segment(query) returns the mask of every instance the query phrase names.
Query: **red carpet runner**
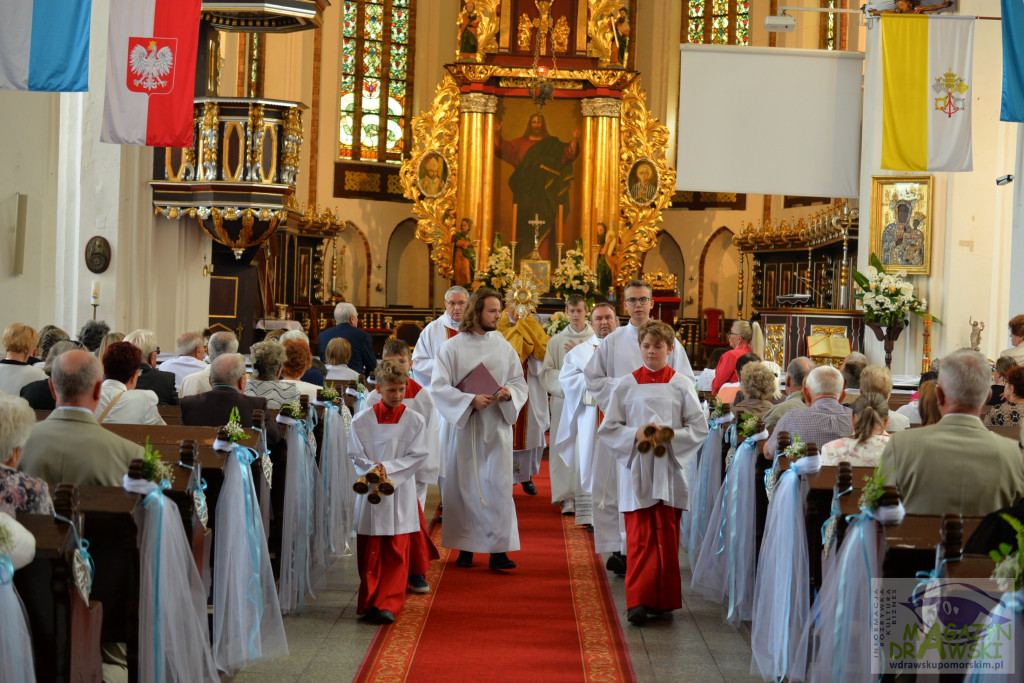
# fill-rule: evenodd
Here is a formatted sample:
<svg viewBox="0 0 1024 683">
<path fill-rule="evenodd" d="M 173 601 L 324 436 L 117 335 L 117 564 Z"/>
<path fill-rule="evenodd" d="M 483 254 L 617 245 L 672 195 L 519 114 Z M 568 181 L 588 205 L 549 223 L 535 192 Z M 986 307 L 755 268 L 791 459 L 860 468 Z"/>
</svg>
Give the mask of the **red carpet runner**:
<svg viewBox="0 0 1024 683">
<path fill-rule="evenodd" d="M 432 536 L 441 553 L 427 577 L 433 591 L 425 596 L 410 593 L 395 624 L 380 628 L 354 680 L 359 682 L 430 681 L 518 681 L 630 683 L 635 680 L 600 557 L 594 554 L 591 536 L 551 504 L 546 461 L 539 476 L 534 478 L 539 494 L 530 498 L 517 485 L 515 495 L 522 551 L 509 554 L 519 567 L 505 574 L 487 569 L 488 556 L 477 554 L 473 569 L 453 566 L 458 553 L 440 547 L 440 525 L 433 525 Z"/>
</svg>

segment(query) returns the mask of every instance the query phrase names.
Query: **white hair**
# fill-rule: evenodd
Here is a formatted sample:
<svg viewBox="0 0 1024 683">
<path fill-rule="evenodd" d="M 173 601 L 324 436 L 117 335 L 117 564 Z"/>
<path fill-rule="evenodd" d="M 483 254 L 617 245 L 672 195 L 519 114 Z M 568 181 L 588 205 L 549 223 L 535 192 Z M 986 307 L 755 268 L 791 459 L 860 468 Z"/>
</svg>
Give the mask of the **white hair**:
<svg viewBox="0 0 1024 683">
<path fill-rule="evenodd" d="M 210 371 L 210 381 L 212 385 L 221 385 L 236 386 L 245 373 L 245 360 L 239 353 L 224 353 L 217 357 L 211 362 Z"/>
<path fill-rule="evenodd" d="M 201 333 L 190 331 L 181 333 L 176 341 L 176 354 L 180 356 L 190 356 L 195 354 L 195 351 L 203 345 L 204 339 Z"/>
<path fill-rule="evenodd" d="M 7 464 L 12 459 L 15 449 L 25 446 L 35 422 L 35 414 L 25 399 L 0 392 L 0 464 Z"/>
<path fill-rule="evenodd" d="M 348 302 L 342 302 L 336 305 L 334 313 L 334 317 L 337 324 L 341 324 L 343 322 L 348 322 L 350 318 L 357 315 L 357 311 L 354 305 Z"/>
<path fill-rule="evenodd" d="M 469 293 L 465 287 L 455 285 L 457 286 L 450 287 L 444 294 L 444 298 L 447 302 L 448 297 L 453 294 L 460 294 L 466 296 L 468 299 Z"/>
<path fill-rule="evenodd" d="M 991 370 L 987 359 L 980 353 L 971 349 L 960 349 L 944 357 L 938 373 L 937 386 L 941 387 L 949 402 L 963 407 L 978 408 L 987 401 L 991 387 Z"/>
<path fill-rule="evenodd" d="M 224 331 L 220 331 L 213 334 L 210 338 L 208 344 L 208 351 L 211 361 L 221 355 L 229 353 L 236 353 L 239 345 L 238 339 L 233 332 Z"/>
<path fill-rule="evenodd" d="M 303 330 L 289 330 L 279 338 L 279 342 L 283 344 L 285 340 L 296 340 L 305 342 L 308 346 L 309 342 L 309 337 Z"/>
<path fill-rule="evenodd" d="M 811 371 L 806 378 L 804 384 L 812 396 L 839 396 L 843 393 L 844 383 L 842 373 L 835 368 L 828 366 L 820 366 Z"/>
<path fill-rule="evenodd" d="M 152 330 L 142 329 L 137 329 L 126 335 L 124 341 L 130 343 L 139 348 L 142 353 L 142 361 L 147 363 L 151 354 L 157 351 L 158 345 L 156 334 Z"/>
</svg>

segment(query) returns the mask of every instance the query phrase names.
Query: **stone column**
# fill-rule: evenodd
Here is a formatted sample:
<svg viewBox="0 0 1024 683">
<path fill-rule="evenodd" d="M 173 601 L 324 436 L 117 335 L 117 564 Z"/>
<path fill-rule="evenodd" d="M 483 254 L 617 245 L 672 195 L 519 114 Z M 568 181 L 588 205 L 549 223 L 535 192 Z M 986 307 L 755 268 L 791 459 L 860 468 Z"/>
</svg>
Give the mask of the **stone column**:
<svg viewBox="0 0 1024 683">
<path fill-rule="evenodd" d="M 480 93 L 463 93 L 460 97 L 460 131 L 456 209 L 456 228 L 465 217 L 472 221 L 474 235 L 480 242 L 477 257 L 477 268 L 484 268 L 493 239 L 493 194 L 495 161 L 494 144 L 494 127 L 497 96 Z"/>
<path fill-rule="evenodd" d="M 621 100 L 609 97 L 595 97 L 582 99 L 583 131 L 582 168 L 580 200 L 581 235 L 586 249 L 591 253 L 585 255 L 592 268 L 597 266 L 593 250 L 596 222 L 603 222 L 618 233 L 619 201 L 619 161 Z"/>
</svg>

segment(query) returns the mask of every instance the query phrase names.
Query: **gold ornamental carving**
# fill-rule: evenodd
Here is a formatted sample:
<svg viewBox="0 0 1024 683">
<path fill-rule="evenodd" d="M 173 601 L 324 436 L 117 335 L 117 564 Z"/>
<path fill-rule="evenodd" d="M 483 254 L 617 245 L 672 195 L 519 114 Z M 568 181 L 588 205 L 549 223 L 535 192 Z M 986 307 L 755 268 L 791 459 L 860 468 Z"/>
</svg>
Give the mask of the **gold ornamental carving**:
<svg viewBox="0 0 1024 683">
<path fill-rule="evenodd" d="M 519 18 L 517 30 L 517 42 L 518 48 L 522 51 L 528 51 L 532 43 L 532 37 L 534 26 L 528 14 L 524 13 Z"/>
<path fill-rule="evenodd" d="M 554 53 L 564 53 L 568 52 L 568 41 L 570 33 L 570 28 L 566 16 L 562 15 L 558 19 L 555 24 L 552 34 L 553 46 Z"/>
<path fill-rule="evenodd" d="M 618 118 L 621 117 L 622 103 L 620 99 L 608 97 L 596 97 L 592 98 L 586 98 L 581 100 L 581 111 L 583 116 L 588 117 L 592 116 Z"/>
<path fill-rule="evenodd" d="M 786 324 L 767 324 L 765 327 L 765 359 L 775 363 L 781 368 L 785 366 L 785 340 Z"/>
<path fill-rule="evenodd" d="M 811 336 L 816 336 L 821 335 L 827 337 L 833 336 L 846 337 L 847 335 L 847 327 L 843 326 L 812 325 Z"/>
<path fill-rule="evenodd" d="M 660 269 L 651 273 L 643 273 L 643 280 L 651 286 L 653 290 L 675 290 L 677 287 L 677 275 L 665 272 Z"/>
<path fill-rule="evenodd" d="M 262 163 L 263 139 L 265 134 L 264 117 L 264 106 L 260 104 L 250 104 L 247 137 L 247 146 L 249 150 L 247 156 L 248 167 L 247 172 L 249 181 L 259 181 Z"/>
<path fill-rule="evenodd" d="M 622 247 L 616 281 L 621 285 L 628 281 L 640 267 L 640 256 L 655 246 L 663 211 L 670 204 L 676 181 L 676 171 L 667 166 L 665 156 L 669 134 L 667 127 L 651 115 L 646 105 L 646 98 L 638 77 L 623 93 L 620 127 L 620 162 L 619 167 L 620 197 L 619 204 L 621 224 L 619 242 Z M 631 176 L 638 176 L 643 165 L 654 171 L 651 180 L 657 185 L 653 196 L 639 195 Z"/>
<path fill-rule="evenodd" d="M 203 119 L 200 125 L 199 143 L 202 160 L 201 179 L 210 180 L 217 180 L 217 165 L 219 130 L 219 105 L 215 102 L 206 102 L 204 106 Z"/>
<path fill-rule="evenodd" d="M 498 42 L 497 38 L 500 26 L 500 20 L 498 10 L 501 0 L 475 0 L 473 10 L 475 17 L 471 17 L 464 3 L 458 16 L 457 25 L 460 37 L 462 32 L 470 30 L 475 22 L 477 52 L 473 54 L 466 54 L 457 49 L 456 54 L 456 59 L 470 57 L 479 63 L 483 62 L 486 54 L 498 52 Z"/>
<path fill-rule="evenodd" d="M 300 152 L 303 139 L 302 114 L 298 107 L 287 110 L 284 117 L 283 134 L 283 149 L 281 157 L 282 170 L 281 175 L 282 182 L 294 185 L 300 166 Z"/>
<path fill-rule="evenodd" d="M 412 126 L 414 144 L 412 156 L 402 163 L 400 174 L 404 196 L 414 201 L 413 211 L 419 218 L 416 237 L 432 246 L 431 258 L 437 265 L 441 277 L 453 278 L 452 238 L 455 230 L 455 200 L 458 172 L 459 121 L 460 95 L 458 85 L 450 73 L 446 73 L 438 88 L 431 108 L 413 119 Z M 447 162 L 449 177 L 443 190 L 437 196 L 427 197 L 421 192 L 418 172 L 422 158 L 428 154 L 439 154 Z"/>
<path fill-rule="evenodd" d="M 619 89 L 623 90 L 630 85 L 637 76 L 635 72 L 619 69 L 552 69 L 546 77 L 553 82 L 556 89 L 573 89 L 571 85 L 566 84 L 574 81 L 589 83 L 595 87 Z M 535 79 L 536 74 L 531 67 L 468 63 L 453 63 L 445 66 L 459 85 L 481 84 L 492 78 L 507 79 Z"/>
<path fill-rule="evenodd" d="M 614 66 L 616 61 L 613 57 L 613 52 L 618 50 L 612 27 L 620 11 L 624 6 L 622 0 L 589 0 L 590 18 L 587 29 L 589 39 L 587 52 L 588 56 L 597 57 L 601 67 Z"/>
<path fill-rule="evenodd" d="M 483 93 L 464 93 L 460 95 L 459 108 L 459 112 L 494 114 L 497 109 L 497 96 Z"/>
</svg>

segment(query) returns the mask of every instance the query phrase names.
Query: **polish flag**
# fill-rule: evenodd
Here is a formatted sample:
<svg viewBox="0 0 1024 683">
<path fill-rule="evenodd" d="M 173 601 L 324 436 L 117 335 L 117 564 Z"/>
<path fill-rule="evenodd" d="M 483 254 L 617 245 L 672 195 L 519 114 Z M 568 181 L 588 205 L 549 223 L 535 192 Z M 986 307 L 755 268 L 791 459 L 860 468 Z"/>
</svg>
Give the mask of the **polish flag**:
<svg viewBox="0 0 1024 683">
<path fill-rule="evenodd" d="M 190 147 L 193 142 L 193 105 L 201 0 L 111 0 L 110 9 L 107 68 L 104 113 L 101 140 L 108 143 L 155 146 Z"/>
</svg>

